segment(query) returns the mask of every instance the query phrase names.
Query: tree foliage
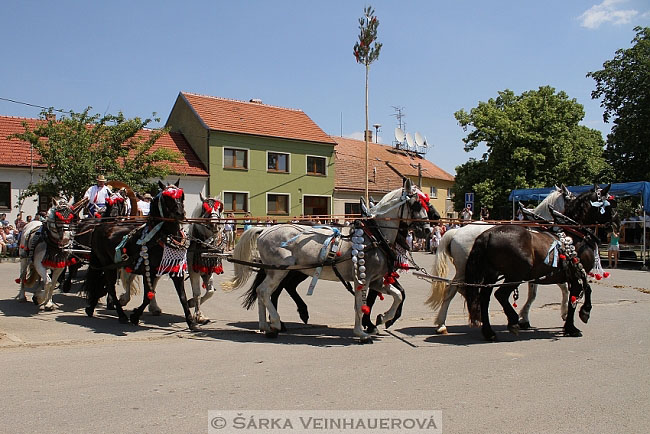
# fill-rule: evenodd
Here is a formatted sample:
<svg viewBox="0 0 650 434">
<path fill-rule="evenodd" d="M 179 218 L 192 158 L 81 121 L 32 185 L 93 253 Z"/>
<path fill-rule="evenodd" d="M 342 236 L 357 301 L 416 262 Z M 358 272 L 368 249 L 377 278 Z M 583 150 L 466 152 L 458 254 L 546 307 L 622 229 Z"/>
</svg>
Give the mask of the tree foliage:
<svg viewBox="0 0 650 434">
<path fill-rule="evenodd" d="M 21 195 L 21 199 L 38 194 L 44 194 L 52 196 L 62 195 L 79 200 L 89 186 L 94 183 L 97 175 L 102 174 L 109 179 L 118 180 L 127 184 L 137 191 L 152 191 L 154 185 L 150 180 L 164 177 L 170 173 L 170 167 L 165 163 L 179 161 L 179 153 L 166 149 L 152 149 L 153 145 L 167 131 L 163 130 L 143 130 L 152 120 L 139 118 L 127 119 L 121 112 L 116 115 L 89 115 L 90 107 L 79 113 L 71 112 L 56 120 L 53 115 L 54 109 L 41 111 L 41 120 L 32 128 L 24 122 L 25 131 L 10 137 L 31 143 L 39 157 L 37 162 L 46 166 L 43 176 L 36 182 L 30 185 Z"/>
<path fill-rule="evenodd" d="M 616 180 L 621 182 L 646 180 L 650 179 L 650 28 L 635 27 L 636 35 L 632 42 L 634 44 L 631 48 L 617 50 L 613 59 L 605 62 L 602 70 L 588 73 L 596 82 L 596 88 L 591 95 L 593 99 L 602 99 L 601 105 L 604 109 L 603 120 L 608 123 L 613 118 L 613 127 L 607 138 L 605 157 L 615 167 Z"/>
<path fill-rule="evenodd" d="M 604 142 L 599 131 L 579 125 L 584 116 L 583 107 L 563 92 L 556 93 L 554 87 L 545 86 L 516 96 L 511 90 L 500 91 L 497 98 L 479 104 L 468 113 L 463 108 L 454 114 L 464 131 L 470 131 L 463 140 L 465 151 L 469 152 L 484 144 L 488 148 L 480 160 L 473 159 L 456 168 L 457 174 L 454 190 L 456 210 L 463 209 L 464 192 L 475 192 L 475 206 L 485 206 L 493 210 L 490 217 L 497 218 L 509 217 L 505 211 L 499 211 L 500 207 L 508 208 L 507 198 L 512 189 L 544 187 L 562 183 L 572 185 L 603 181 L 608 178 L 608 167 L 602 155 Z"/>
<path fill-rule="evenodd" d="M 358 41 L 355 43 L 353 51 L 357 62 L 363 64 L 367 67 L 378 58 L 383 44 L 378 42 L 377 41 L 377 32 L 379 24 L 379 21 L 374 14 L 374 10 L 371 6 L 367 6 L 364 10 L 364 16 L 359 19 L 359 28 L 360 32 L 358 37 Z"/>
</svg>

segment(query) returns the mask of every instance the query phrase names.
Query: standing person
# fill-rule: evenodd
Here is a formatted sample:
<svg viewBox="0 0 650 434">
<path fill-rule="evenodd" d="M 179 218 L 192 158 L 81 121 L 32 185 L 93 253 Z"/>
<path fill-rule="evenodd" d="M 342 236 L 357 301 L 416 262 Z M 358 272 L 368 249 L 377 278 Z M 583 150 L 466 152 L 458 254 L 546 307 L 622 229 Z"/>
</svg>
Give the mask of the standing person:
<svg viewBox="0 0 650 434">
<path fill-rule="evenodd" d="M 250 212 L 246 212 L 244 222 L 244 228 L 243 226 L 244 231 L 245 231 L 252 227 L 252 223 L 251 216 Z"/>
<path fill-rule="evenodd" d="M 103 175 L 98 175 L 96 180 L 97 184 L 90 187 L 85 193 L 84 198 L 89 198 L 88 211 L 90 217 L 97 217 L 101 211 L 105 208 L 106 199 L 110 196 L 111 192 L 109 188 L 105 185 L 106 179 Z"/>
<path fill-rule="evenodd" d="M 480 216 L 480 220 L 483 221 L 488 220 L 489 218 L 489 211 L 487 207 L 482 207 L 481 209 Z"/>
<path fill-rule="evenodd" d="M 612 258 L 614 258 L 614 267 L 612 268 L 617 268 L 620 248 L 619 245 L 620 234 L 615 230 L 608 235 L 609 240 L 608 251 L 608 267 L 611 268 Z"/>
<path fill-rule="evenodd" d="M 441 230 L 441 226 L 438 224 L 436 224 L 433 229 L 433 233 L 431 237 L 431 241 L 430 252 L 433 253 L 437 253 L 437 249 L 440 243 L 441 237 L 442 237 Z"/>
<path fill-rule="evenodd" d="M 20 211 L 15 221 L 15 227 L 17 231 L 21 232 L 24 227 L 27 223 L 23 220 L 23 211 Z"/>
<path fill-rule="evenodd" d="M 7 214 L 3 213 L 1 214 L 0 215 L 0 225 L 5 226 L 9 225 L 9 221 L 7 220 L 6 215 Z"/>
<path fill-rule="evenodd" d="M 150 204 L 152 200 L 152 198 L 151 194 L 147 193 L 145 193 L 142 198 L 142 200 L 139 200 L 137 204 L 139 213 L 144 216 L 148 216 L 150 212 Z"/>
<path fill-rule="evenodd" d="M 234 218 L 233 220 L 234 214 L 229 212 L 228 217 L 225 223 L 224 227 L 224 231 L 226 236 L 226 251 L 232 251 L 234 248 Z"/>
<path fill-rule="evenodd" d="M 467 221 L 471 220 L 473 213 L 470 207 L 471 206 L 466 206 L 461 213 L 461 216 L 462 220 Z"/>
</svg>

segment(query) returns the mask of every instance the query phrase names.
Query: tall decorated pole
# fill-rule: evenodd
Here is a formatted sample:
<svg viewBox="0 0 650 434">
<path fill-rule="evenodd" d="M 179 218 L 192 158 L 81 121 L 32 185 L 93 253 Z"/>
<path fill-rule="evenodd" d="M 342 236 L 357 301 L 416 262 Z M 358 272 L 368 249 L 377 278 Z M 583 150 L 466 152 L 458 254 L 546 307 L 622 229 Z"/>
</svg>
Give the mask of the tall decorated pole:
<svg viewBox="0 0 650 434">
<path fill-rule="evenodd" d="M 379 56 L 382 44 L 377 41 L 377 30 L 379 21 L 374 14 L 374 10 L 371 6 L 367 6 L 364 10 L 364 16 L 359 19 L 359 25 L 360 33 L 358 39 L 354 46 L 354 55 L 357 62 L 365 65 L 365 127 L 364 131 L 365 149 L 365 201 L 369 204 L 368 180 L 369 176 L 368 145 L 369 140 L 368 133 L 369 124 L 368 115 L 368 83 L 370 64 L 374 62 Z"/>
</svg>

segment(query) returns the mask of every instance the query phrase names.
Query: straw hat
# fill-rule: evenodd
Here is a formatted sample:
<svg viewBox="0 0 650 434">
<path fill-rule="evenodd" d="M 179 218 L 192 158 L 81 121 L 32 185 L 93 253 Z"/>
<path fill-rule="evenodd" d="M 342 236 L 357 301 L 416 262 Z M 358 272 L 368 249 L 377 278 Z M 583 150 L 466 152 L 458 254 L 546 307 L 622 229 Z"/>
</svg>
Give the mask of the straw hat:
<svg viewBox="0 0 650 434">
<path fill-rule="evenodd" d="M 148 199 L 152 200 L 152 198 L 151 194 L 147 193 L 143 195 L 144 199 Z"/>
<path fill-rule="evenodd" d="M 96 181 L 98 182 L 102 181 L 100 182 L 106 182 L 106 177 L 105 179 L 104 175 L 98 175 Z"/>
</svg>

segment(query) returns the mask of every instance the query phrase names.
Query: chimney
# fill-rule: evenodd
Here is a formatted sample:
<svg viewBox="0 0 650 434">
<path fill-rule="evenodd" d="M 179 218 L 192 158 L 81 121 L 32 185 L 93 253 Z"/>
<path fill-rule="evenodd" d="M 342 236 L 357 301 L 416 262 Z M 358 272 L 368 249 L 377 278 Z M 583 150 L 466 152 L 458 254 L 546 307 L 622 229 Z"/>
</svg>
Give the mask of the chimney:
<svg viewBox="0 0 650 434">
<path fill-rule="evenodd" d="M 52 113 L 49 113 L 45 115 L 45 120 L 50 121 L 56 121 L 56 114 Z"/>
<path fill-rule="evenodd" d="M 368 142 L 372 142 L 373 140 L 372 136 L 373 136 L 372 130 L 366 130 L 366 135 L 364 139 L 364 141 L 366 137 Z"/>
<path fill-rule="evenodd" d="M 263 104 L 263 101 L 261 99 L 255 98 L 253 98 L 249 100 L 250 103 L 261 104 Z"/>
</svg>

